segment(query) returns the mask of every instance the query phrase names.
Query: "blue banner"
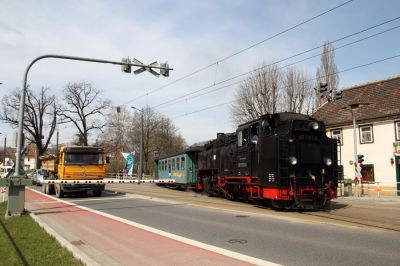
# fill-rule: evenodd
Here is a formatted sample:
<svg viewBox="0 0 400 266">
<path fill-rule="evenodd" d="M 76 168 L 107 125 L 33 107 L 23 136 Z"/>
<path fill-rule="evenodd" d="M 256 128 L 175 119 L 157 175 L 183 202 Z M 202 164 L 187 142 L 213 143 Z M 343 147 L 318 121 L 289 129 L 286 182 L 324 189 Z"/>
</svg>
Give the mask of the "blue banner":
<svg viewBox="0 0 400 266">
<path fill-rule="evenodd" d="M 123 156 L 126 161 L 126 164 L 124 168 L 124 172 L 131 176 L 133 172 L 134 162 L 135 157 L 135 153 L 134 151 L 130 153 L 122 153 Z"/>
</svg>

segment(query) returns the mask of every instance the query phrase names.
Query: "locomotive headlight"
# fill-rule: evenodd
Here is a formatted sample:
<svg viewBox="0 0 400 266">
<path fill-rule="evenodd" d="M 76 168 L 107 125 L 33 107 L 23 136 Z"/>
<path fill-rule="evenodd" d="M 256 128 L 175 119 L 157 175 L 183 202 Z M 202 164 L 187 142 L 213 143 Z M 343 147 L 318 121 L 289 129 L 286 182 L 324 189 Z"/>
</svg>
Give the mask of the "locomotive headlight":
<svg viewBox="0 0 400 266">
<path fill-rule="evenodd" d="M 309 127 L 310 125 L 310 129 L 311 128 L 314 130 L 318 130 L 319 129 L 319 125 L 318 122 L 310 122 Z"/>
<path fill-rule="evenodd" d="M 297 163 L 297 158 L 293 156 L 290 156 L 288 159 L 290 164 L 292 165 L 296 165 Z"/>
<path fill-rule="evenodd" d="M 332 159 L 328 158 L 325 157 L 323 160 L 325 164 L 325 165 L 330 166 L 332 165 Z"/>
</svg>

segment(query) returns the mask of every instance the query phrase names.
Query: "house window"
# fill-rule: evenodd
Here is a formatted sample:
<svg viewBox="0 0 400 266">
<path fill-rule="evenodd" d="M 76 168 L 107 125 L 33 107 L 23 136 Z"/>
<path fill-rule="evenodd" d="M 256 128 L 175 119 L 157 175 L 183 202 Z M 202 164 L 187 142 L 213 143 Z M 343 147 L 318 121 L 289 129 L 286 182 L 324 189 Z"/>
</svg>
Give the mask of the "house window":
<svg viewBox="0 0 400 266">
<path fill-rule="evenodd" d="M 361 173 L 362 177 L 362 181 L 365 182 L 373 182 L 375 181 L 374 176 L 374 165 L 372 164 L 364 164 L 366 165 L 362 165 Z"/>
<path fill-rule="evenodd" d="M 360 142 L 361 144 L 366 143 L 373 143 L 373 127 L 374 126 L 370 125 L 359 126 L 360 134 Z"/>
<path fill-rule="evenodd" d="M 337 139 L 339 145 L 343 145 L 343 142 L 342 129 L 334 129 L 331 131 L 331 135 L 333 139 Z"/>
<path fill-rule="evenodd" d="M 396 121 L 395 124 L 395 137 L 397 141 L 400 141 L 400 121 Z"/>
</svg>

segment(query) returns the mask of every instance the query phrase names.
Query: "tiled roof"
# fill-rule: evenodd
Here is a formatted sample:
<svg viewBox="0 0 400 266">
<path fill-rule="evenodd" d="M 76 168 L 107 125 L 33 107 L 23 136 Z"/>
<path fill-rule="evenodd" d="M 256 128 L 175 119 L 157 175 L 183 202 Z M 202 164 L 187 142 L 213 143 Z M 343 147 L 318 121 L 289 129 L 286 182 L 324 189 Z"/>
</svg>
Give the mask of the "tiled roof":
<svg viewBox="0 0 400 266">
<path fill-rule="evenodd" d="M 334 127 L 352 124 L 352 116 L 350 110 L 345 106 L 360 104 L 361 106 L 354 111 L 356 118 L 358 124 L 389 119 L 400 119 L 400 76 L 396 77 L 355 86 L 349 88 L 343 89 L 342 99 L 327 103 L 320 107 L 313 115 L 314 118 L 324 121 L 327 127 Z"/>
</svg>

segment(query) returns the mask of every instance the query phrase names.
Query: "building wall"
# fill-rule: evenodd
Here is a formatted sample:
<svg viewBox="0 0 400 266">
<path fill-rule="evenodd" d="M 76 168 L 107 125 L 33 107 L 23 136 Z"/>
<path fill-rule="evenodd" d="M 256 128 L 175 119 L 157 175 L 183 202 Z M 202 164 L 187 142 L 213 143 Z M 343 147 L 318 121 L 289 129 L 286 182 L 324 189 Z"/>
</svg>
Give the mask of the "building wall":
<svg viewBox="0 0 400 266">
<path fill-rule="evenodd" d="M 380 182 L 384 185 L 395 186 L 396 182 L 396 172 L 395 165 L 392 165 L 390 159 L 394 158 L 393 153 L 393 142 L 395 142 L 394 120 L 390 120 L 381 122 L 367 123 L 373 125 L 373 136 L 374 142 L 372 143 L 360 144 L 360 133 L 359 126 L 364 124 L 357 125 L 356 131 L 357 137 L 357 153 L 365 155 L 363 164 L 373 164 L 374 168 L 374 174 L 375 182 Z M 353 126 L 347 126 L 342 128 L 343 144 L 341 147 L 341 154 L 342 164 L 344 168 L 344 178 L 354 179 L 355 175 L 354 166 L 349 163 L 350 161 L 354 161 Z M 327 129 L 327 135 L 331 138 L 331 130 L 336 129 L 341 127 L 336 127 Z"/>
<path fill-rule="evenodd" d="M 24 161 L 23 166 L 24 164 L 24 170 L 30 170 L 35 169 L 35 161 L 36 163 L 35 157 L 24 157 Z"/>
</svg>

